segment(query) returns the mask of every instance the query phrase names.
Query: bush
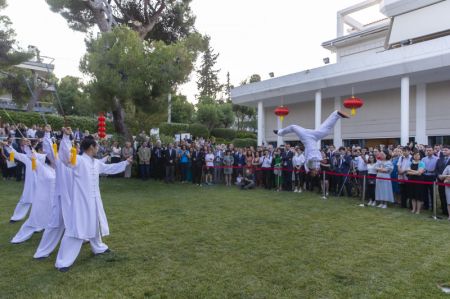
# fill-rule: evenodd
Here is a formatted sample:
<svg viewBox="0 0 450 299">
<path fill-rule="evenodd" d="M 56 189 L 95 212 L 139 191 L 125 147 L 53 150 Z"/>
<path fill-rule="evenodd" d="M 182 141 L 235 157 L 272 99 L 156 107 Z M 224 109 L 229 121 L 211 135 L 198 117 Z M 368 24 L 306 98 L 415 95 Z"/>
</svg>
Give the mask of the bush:
<svg viewBox="0 0 450 299">
<path fill-rule="evenodd" d="M 205 125 L 197 123 L 189 125 L 188 133 L 189 133 L 194 137 L 203 137 L 205 138 L 209 137 L 209 133 L 208 129 Z"/>
<path fill-rule="evenodd" d="M 51 125 L 54 130 L 58 130 L 65 125 L 64 123 L 64 119 L 62 116 L 53 114 L 42 114 L 35 112 L 8 111 L 9 116 L 11 117 L 16 124 L 22 123 L 29 127 L 33 125 L 45 125 L 46 121 L 50 125 Z M 87 130 L 91 133 L 97 132 L 97 119 L 95 118 L 84 117 L 74 116 L 66 116 L 67 125 L 74 129 L 78 128 L 83 131 Z M 7 115 L 4 110 L 0 110 L 0 114 L 1 120 L 5 123 L 11 123 L 11 121 Z M 113 126 L 111 122 L 107 121 L 107 132 L 112 134 L 113 130 Z"/>
<path fill-rule="evenodd" d="M 257 140 L 256 139 L 248 138 L 237 138 L 232 141 L 235 147 L 240 147 L 240 148 L 253 146 L 254 147 L 256 148 L 257 144 Z"/>
<path fill-rule="evenodd" d="M 188 124 L 178 123 L 160 123 L 159 126 L 159 130 L 160 135 L 165 135 L 172 136 L 172 137 L 176 134 L 185 133 L 189 132 L 189 126 Z"/>
<path fill-rule="evenodd" d="M 215 137 L 224 139 L 228 141 L 230 141 L 236 138 L 236 131 L 232 129 L 224 128 L 216 128 L 212 130 L 210 135 Z"/>
<path fill-rule="evenodd" d="M 245 139 L 256 139 L 257 137 L 256 133 L 248 131 L 237 131 L 236 133 L 236 137 L 234 138 Z"/>
</svg>

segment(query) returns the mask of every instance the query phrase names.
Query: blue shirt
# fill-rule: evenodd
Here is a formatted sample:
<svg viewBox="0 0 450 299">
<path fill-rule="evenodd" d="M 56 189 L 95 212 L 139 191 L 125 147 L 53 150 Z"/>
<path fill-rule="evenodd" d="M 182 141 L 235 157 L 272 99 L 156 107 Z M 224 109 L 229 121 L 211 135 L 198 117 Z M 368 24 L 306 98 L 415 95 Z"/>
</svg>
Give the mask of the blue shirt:
<svg viewBox="0 0 450 299">
<path fill-rule="evenodd" d="M 424 157 L 421 161 L 426 165 L 424 166 L 425 170 L 424 175 L 435 175 L 435 172 L 436 164 L 438 160 L 438 158 L 433 155 L 434 156 L 428 157 L 429 156 Z"/>
</svg>

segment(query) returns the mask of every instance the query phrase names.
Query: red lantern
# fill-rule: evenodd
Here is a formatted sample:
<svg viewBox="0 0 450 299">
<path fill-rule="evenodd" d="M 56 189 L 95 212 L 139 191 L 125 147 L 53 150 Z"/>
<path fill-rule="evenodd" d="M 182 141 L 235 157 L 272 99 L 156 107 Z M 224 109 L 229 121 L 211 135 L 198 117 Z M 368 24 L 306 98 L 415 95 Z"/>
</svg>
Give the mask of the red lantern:
<svg viewBox="0 0 450 299">
<path fill-rule="evenodd" d="M 289 110 L 288 108 L 283 106 L 280 106 L 278 107 L 274 110 L 275 116 L 276 114 L 279 118 L 280 116 L 280 120 L 283 121 L 285 116 L 287 116 L 289 114 Z"/>
<path fill-rule="evenodd" d="M 106 137 L 106 125 L 105 121 L 106 119 L 103 114 L 104 113 L 100 113 L 98 119 L 98 134 L 99 138 L 103 138 L 102 139 Z"/>
<path fill-rule="evenodd" d="M 352 96 L 351 98 L 347 98 L 343 103 L 345 108 L 350 109 L 351 109 L 351 114 L 352 116 L 356 115 L 356 109 L 358 109 L 363 106 L 364 103 L 362 99 L 358 98 L 359 97 Z"/>
</svg>

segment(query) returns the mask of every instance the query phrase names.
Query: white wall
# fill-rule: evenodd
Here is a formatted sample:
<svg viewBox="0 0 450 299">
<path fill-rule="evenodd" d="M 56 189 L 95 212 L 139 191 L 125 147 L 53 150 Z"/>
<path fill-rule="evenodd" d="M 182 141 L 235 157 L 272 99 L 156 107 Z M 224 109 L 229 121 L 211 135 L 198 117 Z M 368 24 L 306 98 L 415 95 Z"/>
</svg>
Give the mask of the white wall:
<svg viewBox="0 0 450 299">
<path fill-rule="evenodd" d="M 445 136 L 450 135 L 450 80 L 445 82 L 435 83 L 427 85 L 427 136 Z"/>
</svg>

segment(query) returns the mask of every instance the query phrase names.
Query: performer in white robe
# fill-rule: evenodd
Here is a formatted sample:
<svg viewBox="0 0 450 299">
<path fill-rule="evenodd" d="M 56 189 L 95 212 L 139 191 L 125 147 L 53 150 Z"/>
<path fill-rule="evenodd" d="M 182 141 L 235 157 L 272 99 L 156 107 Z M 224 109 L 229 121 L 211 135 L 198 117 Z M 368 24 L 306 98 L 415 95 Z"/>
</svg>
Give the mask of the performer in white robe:
<svg viewBox="0 0 450 299">
<path fill-rule="evenodd" d="M 31 206 L 32 202 L 33 195 L 32 191 L 32 187 L 34 183 L 34 174 L 30 171 L 25 171 L 24 189 L 17 205 L 10 220 L 10 224 L 16 222 L 23 220 L 26 216 Z M 31 155 L 31 150 L 28 144 L 25 148 L 25 154 L 29 156 Z M 6 151 L 9 153 L 11 152 L 8 149 L 13 147 L 6 147 Z"/>
<path fill-rule="evenodd" d="M 350 118 L 347 114 L 341 111 L 334 111 L 321 125 L 317 130 L 307 129 L 297 125 L 291 125 L 287 127 L 280 130 L 274 130 L 274 133 L 280 136 L 283 136 L 290 133 L 295 133 L 303 144 L 305 148 L 304 152 L 306 161 L 305 166 L 306 170 L 313 169 L 319 169 L 322 156 L 318 145 L 318 141 L 319 141 L 331 133 L 337 121 L 342 118 Z"/>
<path fill-rule="evenodd" d="M 69 221 L 71 204 L 70 195 L 70 191 L 72 187 L 72 170 L 63 165 L 69 161 L 69 155 L 72 144 L 70 139 L 71 131 L 70 129 L 64 129 L 64 134 L 59 146 L 58 154 L 56 156 L 53 149 L 53 143 L 50 136 L 51 128 L 50 126 L 46 126 L 46 131 L 43 142 L 44 151 L 54 167 L 56 172 L 55 191 L 52 204 L 52 210 L 50 220 L 46 225 L 44 233 L 37 249 L 34 255 L 34 258 L 41 259 L 48 257 L 56 247 L 61 239 L 65 228 L 65 221 Z"/>
<path fill-rule="evenodd" d="M 14 152 L 15 158 L 23 163 L 26 168 L 26 172 L 32 173 L 33 184 L 31 191 L 33 195 L 33 203 L 29 217 L 23 224 L 18 232 L 11 241 L 11 243 L 16 244 L 24 242 L 30 238 L 33 234 L 35 232 L 43 230 L 47 224 L 50 218 L 51 208 L 51 203 L 55 187 L 55 172 L 53 168 L 45 163 L 46 155 L 42 154 L 42 150 L 38 153 L 32 153 L 30 157 L 24 154 L 16 152 L 12 147 L 7 150 Z M 32 171 L 32 158 L 36 158 L 36 169 Z"/>
<path fill-rule="evenodd" d="M 91 137 L 86 137 L 80 146 L 83 151 L 83 155 L 78 157 L 75 165 L 67 165 L 73 170 L 73 183 L 71 196 L 71 213 L 69 222 L 65 222 L 66 228 L 59 250 L 55 265 L 58 270 L 62 272 L 68 271 L 78 255 L 84 240 L 89 240 L 93 254 L 101 254 L 109 251 L 107 245 L 103 243 L 101 237 L 109 235 L 109 229 L 106 216 L 104 211 L 99 188 L 99 174 L 116 174 L 124 171 L 126 166 L 132 163 L 131 157 L 125 161 L 114 164 L 105 164 L 101 161 L 94 158 L 98 150 L 98 146 L 95 140 Z"/>
</svg>

